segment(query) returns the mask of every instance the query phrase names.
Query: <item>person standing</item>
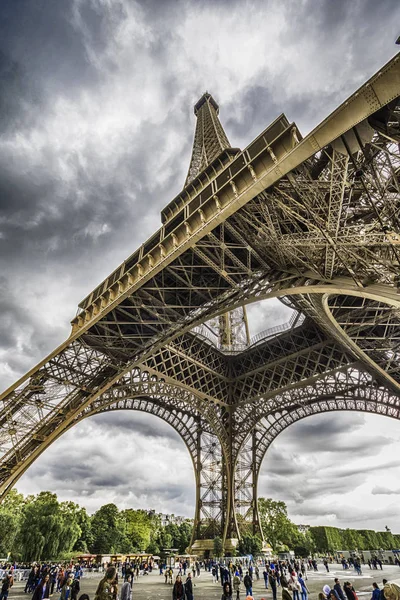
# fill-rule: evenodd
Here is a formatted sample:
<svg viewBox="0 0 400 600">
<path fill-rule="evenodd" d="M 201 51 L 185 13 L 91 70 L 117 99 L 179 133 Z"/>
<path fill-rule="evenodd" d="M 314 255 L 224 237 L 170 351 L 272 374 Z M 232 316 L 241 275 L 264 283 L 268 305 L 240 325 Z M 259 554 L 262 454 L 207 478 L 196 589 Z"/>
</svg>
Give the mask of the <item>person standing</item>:
<svg viewBox="0 0 400 600">
<path fill-rule="evenodd" d="M 223 592 L 221 598 L 221 600 L 232 600 L 232 590 L 231 585 L 229 582 L 225 582 L 223 586 Z"/>
<path fill-rule="evenodd" d="M 358 600 L 355 590 L 351 583 L 348 581 L 346 581 L 343 588 L 348 600 Z"/>
<path fill-rule="evenodd" d="M 346 598 L 342 588 L 340 582 L 338 578 L 335 578 L 334 581 L 334 590 L 338 599 L 341 600 L 346 600 Z"/>
<path fill-rule="evenodd" d="M 270 584 L 273 597 L 273 600 L 277 600 L 277 581 L 276 576 L 274 571 L 271 571 L 269 574 L 269 582 Z"/>
<path fill-rule="evenodd" d="M 121 588 L 119 600 L 132 600 L 132 585 L 131 587 L 132 576 L 129 574 Z"/>
<path fill-rule="evenodd" d="M 172 594 L 173 600 L 184 600 L 185 593 L 183 584 L 182 579 L 180 575 L 176 575 L 176 580 L 173 587 L 173 592 Z"/>
<path fill-rule="evenodd" d="M 393 582 L 389 582 L 385 579 L 383 579 L 383 583 L 384 585 L 383 590 L 383 594 L 385 598 L 385 600 L 400 600 L 400 588 L 397 584 Z"/>
<path fill-rule="evenodd" d="M 61 590 L 60 600 L 71 600 L 71 592 L 72 578 L 68 577 L 66 581 L 62 587 Z M 111 598 L 109 599 L 105 598 L 101 600 L 112 600 Z"/>
<path fill-rule="evenodd" d="M 57 566 L 53 567 L 50 573 L 50 595 L 53 595 L 55 586 L 57 581 L 57 577 L 58 571 Z"/>
<path fill-rule="evenodd" d="M 286 578 L 284 581 L 282 577 L 281 581 L 282 589 L 282 600 L 292 600 L 292 597 L 287 586 Z"/>
<path fill-rule="evenodd" d="M 56 591 L 59 592 L 60 592 L 64 583 L 64 579 L 65 573 L 63 568 L 61 568 L 58 573 L 57 576 L 57 586 Z M 33 578 L 32 578 L 34 581 L 35 573 L 33 573 Z"/>
<path fill-rule="evenodd" d="M 246 590 L 246 596 L 252 596 L 252 581 L 251 576 L 250 576 L 248 571 L 246 571 L 246 574 L 243 580 L 244 585 Z"/>
<path fill-rule="evenodd" d="M 80 590 L 80 580 L 79 576 L 78 576 L 74 578 L 71 585 L 71 600 L 77 600 L 78 594 Z"/>
<path fill-rule="evenodd" d="M 380 600 L 381 592 L 377 583 L 375 582 L 371 585 L 373 585 L 373 591 L 372 595 L 371 600 Z"/>
<path fill-rule="evenodd" d="M 45 576 L 37 586 L 34 591 L 33 593 L 32 600 L 39 600 L 48 599 L 50 594 L 50 576 L 51 575 L 47 574 Z"/>
<path fill-rule="evenodd" d="M 11 578 L 10 578 L 8 573 L 5 573 L 2 583 L 0 595 L 0 600 L 7 600 L 10 589 L 12 587 L 12 583 Z"/>
<path fill-rule="evenodd" d="M 191 576 L 191 575 L 190 571 L 187 576 L 184 588 L 186 599 L 187 600 L 193 600 L 193 584 Z"/>
</svg>

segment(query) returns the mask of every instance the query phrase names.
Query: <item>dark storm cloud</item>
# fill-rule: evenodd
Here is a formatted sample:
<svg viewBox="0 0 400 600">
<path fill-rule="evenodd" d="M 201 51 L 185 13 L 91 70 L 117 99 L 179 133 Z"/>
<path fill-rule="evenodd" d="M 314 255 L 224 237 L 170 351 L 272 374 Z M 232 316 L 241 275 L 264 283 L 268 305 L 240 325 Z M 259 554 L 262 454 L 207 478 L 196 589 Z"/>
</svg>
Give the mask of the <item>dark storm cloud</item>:
<svg viewBox="0 0 400 600">
<path fill-rule="evenodd" d="M 181 161 L 159 156 L 169 138 L 165 134 L 165 124 L 168 114 L 154 120 L 150 113 L 137 121 L 129 110 L 126 123 L 117 123 L 118 133 L 109 128 L 106 136 L 99 136 L 98 125 L 102 126 L 100 103 L 105 102 L 104 118 L 110 118 L 114 89 L 104 90 L 104 79 L 114 66 L 107 58 L 100 66 L 95 61 L 102 57 L 112 36 L 111 25 L 127 19 L 122 2 L 116 14 L 97 3 L 53 3 L 49 9 L 44 2 L 18 2 L 6 4 L 2 23 L 0 76 L 2 80 L 0 99 L 3 137 L 0 146 L 0 270 L 6 277 L 3 289 L 6 296 L 14 298 L 1 317 L 4 334 L 0 344 L 4 349 L 19 346 L 18 351 L 6 356 L 9 380 L 0 385 L 3 389 L 65 338 L 77 303 L 159 226 L 159 210 L 179 189 L 179 183 L 185 177 Z M 56 281 L 65 286 L 65 315 L 48 326 L 40 320 L 28 298 L 38 289 L 46 289 L 46 281 Z M 89 123 L 95 109 L 99 111 L 91 128 Z"/>
<path fill-rule="evenodd" d="M 365 522 L 368 528 L 372 527 L 367 524 L 373 522 L 378 523 L 389 519 L 398 518 L 400 515 L 400 506 L 392 504 L 389 511 L 383 515 L 380 507 L 364 507 L 360 511 L 360 505 L 346 506 L 339 502 L 334 502 L 323 505 L 317 501 L 313 503 L 302 505 L 298 512 L 300 518 L 303 522 L 315 518 L 320 518 L 319 525 L 328 524 L 331 519 L 328 518 L 334 516 L 348 522 L 348 527 L 352 527 L 351 523 L 358 523 L 357 528 L 362 528 L 359 522 Z M 394 529 L 398 532 L 398 524 Z M 384 528 L 380 525 L 381 529 Z M 379 531 L 379 526 L 377 528 Z"/>
<path fill-rule="evenodd" d="M 316 525 L 316 518 L 320 515 L 320 524 L 329 517 L 339 526 L 350 526 L 353 513 L 353 509 L 346 510 L 349 495 L 358 493 L 365 497 L 365 483 L 381 478 L 383 472 L 389 477 L 398 473 L 400 461 L 390 454 L 390 449 L 395 441 L 392 437 L 384 438 L 383 444 L 369 443 L 364 433 L 366 422 L 371 420 L 370 416 L 343 413 L 332 415 L 316 415 L 293 425 L 280 435 L 268 451 L 261 470 L 259 486 L 260 494 L 278 499 L 283 499 L 287 502 L 289 513 L 296 522 L 311 522 Z M 379 513 L 367 503 L 360 518 L 353 519 L 360 523 L 367 523 L 367 514 L 377 522 Z M 389 455 L 378 457 L 386 447 L 389 451 Z M 377 488 L 385 490 L 387 486 Z"/>
<path fill-rule="evenodd" d="M 236 145 L 235 139 L 242 141 L 249 135 L 253 137 L 266 127 L 281 113 L 285 113 L 290 121 L 295 120 L 303 136 L 333 110 L 367 78 L 371 76 L 379 65 L 376 63 L 377 51 L 384 49 L 390 38 L 393 45 L 397 35 L 397 22 L 393 20 L 398 14 L 399 6 L 396 0 L 380 3 L 373 0 L 350 2 L 346 0 L 316 2 L 309 0 L 305 2 L 288 2 L 284 5 L 285 21 L 282 25 L 278 37 L 282 53 L 275 59 L 280 63 L 278 68 L 267 63 L 257 72 L 257 79 L 241 90 L 226 111 L 233 114 L 227 122 L 232 133 L 231 140 Z M 323 82 L 317 91 L 314 83 L 320 78 Z M 293 61 L 285 61 L 285 55 L 293 56 Z M 303 78 L 303 82 L 297 80 L 299 72 Z M 240 106 L 240 117 L 234 106 Z M 378 35 L 378 31 L 385 31 L 385 36 Z M 306 56 L 308 60 L 307 65 L 303 64 Z M 336 85 L 330 85 L 333 79 Z"/>
<path fill-rule="evenodd" d="M 335 464 L 328 464 L 326 470 L 312 470 L 312 457 L 308 460 L 297 461 L 292 457 L 282 458 L 282 468 L 268 468 L 268 475 L 262 475 L 263 484 L 265 488 L 273 489 L 275 494 L 280 494 L 291 497 L 297 503 L 308 502 L 330 494 L 338 494 L 346 492 L 350 489 L 353 491 L 363 485 L 367 476 L 381 472 L 383 468 L 387 471 L 400 468 L 400 461 L 387 462 L 377 465 L 366 465 L 350 468 L 338 460 Z M 289 466 L 284 466 L 286 461 Z"/>
<path fill-rule="evenodd" d="M 93 83 L 95 71 L 87 55 L 82 34 L 73 26 L 73 12 L 74 2 L 49 3 L 44 0 L 5 0 L 2 4 L 2 17 L 0 26 L 1 44 L 13 59 L 24 66 L 25 78 L 33 73 L 48 85 L 65 90 L 66 85 L 76 86 Z M 93 44 L 97 43 L 99 48 L 103 43 L 107 32 L 102 29 L 101 11 L 96 11 L 94 3 L 88 2 L 82 7 L 86 23 L 87 32 Z M 51 81 L 47 78 L 51 73 Z M 67 91 L 74 92 L 70 87 Z M 29 49 L 26 42 L 29 41 Z"/>
<path fill-rule="evenodd" d="M 119 431 L 125 431 L 133 435 L 138 434 L 146 438 L 159 438 L 171 440 L 171 441 L 181 443 L 180 436 L 170 425 L 159 418 L 151 416 L 135 411 L 117 411 L 98 416 L 91 418 L 91 424 L 97 428 L 99 437 L 106 431 L 114 430 Z"/>
<path fill-rule="evenodd" d="M 135 418 L 143 425 L 144 434 L 138 431 L 131 435 L 122 427 L 117 427 L 115 421 L 116 413 L 110 414 L 111 422 L 109 428 L 104 414 L 85 420 L 64 435 L 45 453 L 32 466 L 18 484 L 18 488 L 25 492 L 25 480 L 34 483 L 34 491 L 45 489 L 56 490 L 61 499 L 72 499 L 85 504 L 92 513 L 103 503 L 114 502 L 121 507 L 145 508 L 154 507 L 158 510 L 192 516 L 194 508 L 194 478 L 191 461 L 185 446 L 170 426 L 151 415 L 122 411 L 118 414 L 130 422 Z M 177 439 L 162 435 L 164 430 L 168 435 L 171 430 Z M 156 430 L 156 423 L 161 423 L 160 430 Z M 153 424 L 154 431 L 148 435 Z"/>
<path fill-rule="evenodd" d="M 400 488 L 396 489 L 392 489 L 382 486 L 376 486 L 372 489 L 371 494 L 374 495 L 400 495 Z"/>
<path fill-rule="evenodd" d="M 366 444 L 364 438 L 354 435 L 365 425 L 365 415 L 344 412 L 336 413 L 330 417 L 323 415 L 317 415 L 306 418 L 292 425 L 286 431 L 286 444 L 291 452 L 304 452 L 314 451 L 317 447 L 319 452 L 327 454 L 332 453 L 355 455 L 362 457 L 373 456 L 376 452 L 375 444 Z M 383 447 L 393 442 L 392 438 L 381 435 L 380 440 L 380 446 Z"/>
</svg>

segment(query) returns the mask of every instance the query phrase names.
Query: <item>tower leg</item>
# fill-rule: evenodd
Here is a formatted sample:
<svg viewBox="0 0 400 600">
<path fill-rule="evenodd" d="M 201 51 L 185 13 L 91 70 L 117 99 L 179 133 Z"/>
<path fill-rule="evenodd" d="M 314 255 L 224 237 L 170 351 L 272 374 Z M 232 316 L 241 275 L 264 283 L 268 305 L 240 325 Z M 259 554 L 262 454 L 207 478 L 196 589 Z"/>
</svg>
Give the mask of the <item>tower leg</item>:
<svg viewBox="0 0 400 600">
<path fill-rule="evenodd" d="M 224 490 L 223 460 L 221 446 L 217 436 L 203 431 L 199 423 L 197 435 L 197 455 L 194 461 L 196 480 L 196 504 L 193 534 L 190 548 L 192 553 L 201 556 L 211 556 L 213 553 L 215 537 L 223 537 L 223 532 L 225 511 L 224 504 L 225 499 Z"/>
</svg>

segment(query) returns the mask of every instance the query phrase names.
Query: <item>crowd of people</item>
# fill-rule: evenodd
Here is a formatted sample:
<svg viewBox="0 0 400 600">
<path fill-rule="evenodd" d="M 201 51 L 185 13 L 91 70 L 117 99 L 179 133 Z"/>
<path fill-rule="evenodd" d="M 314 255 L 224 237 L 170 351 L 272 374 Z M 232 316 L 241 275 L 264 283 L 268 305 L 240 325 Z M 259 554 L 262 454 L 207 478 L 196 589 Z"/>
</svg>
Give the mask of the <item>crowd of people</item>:
<svg viewBox="0 0 400 600">
<path fill-rule="evenodd" d="M 212 561 L 194 562 L 191 567 L 185 562 L 179 564 L 174 584 L 172 567 L 165 567 L 165 583 L 173 584 L 172 600 L 193 600 L 193 578 L 200 577 L 202 568 L 212 574 L 212 581 L 221 585 L 222 589 L 221 600 L 240 600 L 241 596 L 248 600 L 253 600 L 253 580 L 261 580 L 261 570 L 265 589 L 271 591 L 272 600 L 277 600 L 278 594 L 278 588 L 281 588 L 281 600 L 308 600 L 309 590 L 307 584 L 309 571 L 318 572 L 318 564 L 316 560 L 311 558 L 307 560 L 279 561 L 265 561 L 261 565 L 245 559 L 221 564 Z M 359 600 L 355 589 L 350 581 L 344 581 L 343 588 L 339 579 L 335 577 L 333 586 L 325 585 L 319 595 L 317 600 Z M 393 583 L 389 583 L 384 578 L 382 590 L 374 581 L 371 600 L 400 600 L 400 587 Z M 354 567 L 357 574 L 361 574 L 361 559 L 353 558 L 342 568 L 348 570 L 350 565 Z M 370 568 L 382 568 L 382 563 L 378 559 L 368 562 Z M 325 559 L 321 562 L 329 573 L 329 561 Z M 163 566 L 160 566 L 160 574 L 163 574 Z M 186 577 L 186 581 L 182 582 L 182 575 Z"/>
<path fill-rule="evenodd" d="M 254 561 L 246 559 L 233 559 L 221 563 L 208 559 L 204 561 L 180 561 L 177 570 L 160 561 L 158 566 L 161 575 L 165 575 L 165 583 L 172 585 L 172 600 L 193 600 L 193 580 L 199 578 L 203 571 L 212 576 L 212 581 L 222 587 L 221 600 L 253 600 L 253 582 L 261 580 L 264 588 L 270 592 L 273 600 L 278 600 L 278 588 L 281 589 L 280 597 L 284 600 L 308 600 L 309 590 L 307 583 L 309 573 L 318 571 L 318 562 L 313 559 L 302 559 L 287 561 Z M 23 591 L 27 594 L 32 594 L 32 600 L 47 600 L 55 593 L 59 595 L 59 600 L 89 600 L 87 593 L 79 596 L 82 568 L 79 564 L 66 566 L 44 563 L 32 565 Z M 126 563 L 116 566 L 108 566 L 96 589 L 94 600 L 132 600 L 132 586 L 135 579 L 152 571 L 152 563 Z M 318 600 L 359 600 L 354 586 L 348 580 L 342 584 L 336 576 L 332 586 L 325 584 L 318 596 Z M 384 578 L 382 588 L 374 581 L 371 600 L 400 600 L 400 587 Z M 1 585 L 0 600 L 8 600 L 9 593 L 14 583 L 14 566 L 5 571 Z M 384 568 L 379 560 L 367 561 L 370 569 Z M 361 565 L 359 559 L 353 559 L 351 563 L 357 573 Z M 329 561 L 325 559 L 321 562 L 329 573 Z M 121 571 L 121 586 L 118 580 L 118 566 Z M 342 563 L 343 570 L 347 571 L 350 565 Z"/>
<path fill-rule="evenodd" d="M 82 571 L 80 565 L 65 567 L 59 565 L 43 563 L 44 564 L 36 564 L 31 566 L 24 590 L 25 594 L 32 594 L 32 600 L 47 600 L 55 591 L 59 593 L 60 600 L 77 600 L 80 589 L 80 579 L 82 575 Z M 4 574 L 1 584 L 0 600 L 7 600 L 10 591 L 14 584 L 14 566 L 11 566 Z M 82 594 L 78 600 L 89 600 L 87 594 Z"/>
</svg>

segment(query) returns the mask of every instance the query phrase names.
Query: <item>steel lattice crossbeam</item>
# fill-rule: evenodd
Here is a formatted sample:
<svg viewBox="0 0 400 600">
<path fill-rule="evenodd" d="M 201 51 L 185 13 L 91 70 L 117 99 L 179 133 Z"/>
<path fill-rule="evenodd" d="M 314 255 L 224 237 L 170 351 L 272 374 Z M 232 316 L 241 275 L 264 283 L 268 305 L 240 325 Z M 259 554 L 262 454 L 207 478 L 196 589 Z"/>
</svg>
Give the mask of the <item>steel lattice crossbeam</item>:
<svg viewBox="0 0 400 600">
<path fill-rule="evenodd" d="M 0 492 L 4 496 L 33 461 L 55 440 L 81 420 L 95 413 L 124 409 L 139 410 L 161 417 L 179 432 L 191 455 L 196 476 L 196 507 L 192 551 L 208 551 L 213 536 L 222 535 L 227 552 L 244 532 L 260 533 L 257 505 L 257 480 L 263 456 L 276 436 L 293 422 L 317 413 L 340 410 L 363 411 L 400 418 L 400 60 L 396 56 L 303 140 L 295 124 L 282 114 L 243 151 L 231 147 L 218 117 L 219 107 L 210 94 L 204 94 L 194 108 L 197 120 L 192 156 L 184 189 L 162 212 L 162 227 L 80 303 L 69 339 L 0 397 Z M 251 302 L 277 296 L 297 312 L 286 329 L 276 329 L 250 343 L 245 306 Z"/>
</svg>

